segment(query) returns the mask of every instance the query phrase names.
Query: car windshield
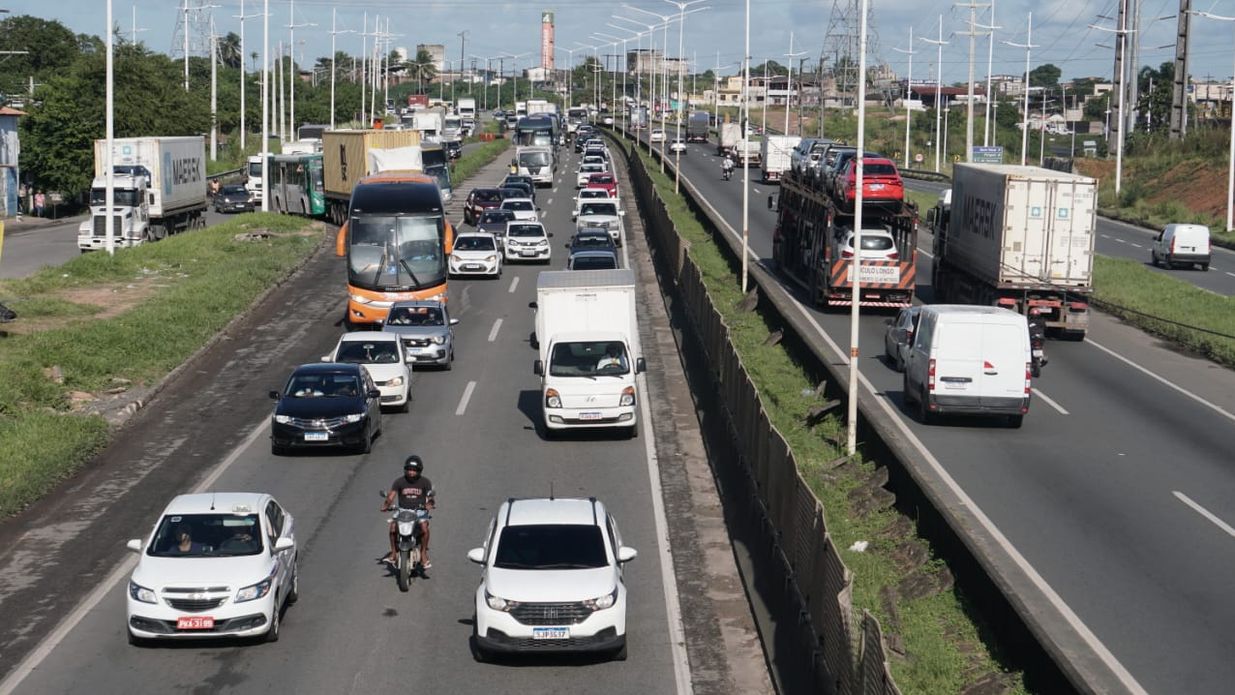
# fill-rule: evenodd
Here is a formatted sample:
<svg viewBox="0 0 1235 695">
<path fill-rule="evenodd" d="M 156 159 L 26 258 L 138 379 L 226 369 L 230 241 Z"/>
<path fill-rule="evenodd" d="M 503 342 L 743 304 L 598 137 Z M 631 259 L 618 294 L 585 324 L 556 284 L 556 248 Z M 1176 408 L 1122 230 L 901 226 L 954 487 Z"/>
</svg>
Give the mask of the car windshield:
<svg viewBox="0 0 1235 695">
<path fill-rule="evenodd" d="M 612 203 L 586 203 L 581 206 L 580 216 L 590 216 L 594 215 L 601 216 L 617 216 L 617 211 L 616 206 Z"/>
<path fill-rule="evenodd" d="M 619 341 L 574 341 L 554 344 L 550 357 L 550 372 L 551 376 L 572 377 L 619 376 L 629 373 L 629 366 L 625 346 Z"/>
<path fill-rule="evenodd" d="M 532 211 L 534 208 L 533 204 L 529 201 L 525 200 L 513 200 L 507 199 L 502 206 L 505 209 L 515 211 Z"/>
<path fill-rule="evenodd" d="M 397 342 L 392 340 L 372 341 L 366 340 L 364 341 L 346 341 L 341 344 L 337 352 L 335 361 L 343 363 L 368 364 L 394 364 L 399 362 L 399 355 Z"/>
<path fill-rule="evenodd" d="M 502 198 L 500 191 L 493 189 L 481 189 L 474 191 L 474 200 L 477 202 L 500 202 Z"/>
<path fill-rule="evenodd" d="M 349 279 L 353 284 L 376 289 L 385 289 L 429 287 L 442 283 L 445 275 L 444 233 L 441 216 L 375 216 L 356 216 L 350 221 Z"/>
<path fill-rule="evenodd" d="M 519 224 L 521 225 L 509 225 L 507 231 L 507 236 L 516 237 L 540 237 L 544 236 L 543 228 L 539 225 Z"/>
<path fill-rule="evenodd" d="M 490 224 L 501 223 L 503 224 L 513 219 L 513 214 L 509 211 L 504 210 L 500 211 L 487 212 L 483 214 L 480 220 L 480 224 Z"/>
<path fill-rule="evenodd" d="M 259 160 L 258 162 L 248 162 L 248 177 L 262 177 L 262 164 Z"/>
<path fill-rule="evenodd" d="M 359 380 L 355 375 L 346 373 L 307 373 L 303 374 L 294 374 L 290 379 L 284 391 L 285 396 L 296 398 L 318 398 L 357 397 L 361 393 Z"/>
<path fill-rule="evenodd" d="M 141 204 L 139 199 L 137 190 L 133 189 L 125 189 L 113 188 L 114 205 L 120 207 L 137 207 Z M 92 188 L 90 192 L 90 204 L 93 206 L 100 206 L 105 205 L 105 188 Z"/>
<path fill-rule="evenodd" d="M 548 153 L 544 152 L 524 152 L 519 154 L 519 164 L 524 167 L 533 166 L 548 166 L 550 162 Z"/>
<path fill-rule="evenodd" d="M 395 307 L 390 311 L 385 325 L 392 326 L 436 327 L 445 325 L 442 309 L 435 307 Z"/>
<path fill-rule="evenodd" d="M 609 185 L 615 182 L 611 174 L 593 174 L 589 179 L 589 184 Z"/>
<path fill-rule="evenodd" d="M 586 163 L 581 166 L 580 172 L 585 173 L 600 173 L 604 171 L 604 165 L 600 163 Z"/>
<path fill-rule="evenodd" d="M 258 514 L 209 513 L 205 514 L 171 514 L 163 517 L 147 550 L 148 555 L 159 557 L 213 557 L 255 555 L 263 551 L 263 541 Z"/>
<path fill-rule="evenodd" d="M 594 525 L 571 524 L 545 525 L 506 526 L 499 537 L 493 566 L 499 569 L 522 570 L 558 570 L 603 568 L 608 565 L 601 528 Z"/>
<path fill-rule="evenodd" d="M 606 270 L 617 269 L 616 259 L 611 254 L 597 254 L 593 255 L 586 255 L 576 256 L 571 259 L 571 270 Z"/>
<path fill-rule="evenodd" d="M 476 236 L 461 236 L 457 238 L 453 247 L 455 251 L 478 251 L 493 250 L 495 247 L 494 240 L 488 236 L 474 235 Z"/>
<path fill-rule="evenodd" d="M 220 190 L 221 195 L 247 195 L 247 189 L 242 185 L 233 184 L 224 186 Z"/>
<path fill-rule="evenodd" d="M 894 176 L 898 174 L 894 165 L 881 163 L 864 164 L 864 174 L 875 176 Z"/>
</svg>

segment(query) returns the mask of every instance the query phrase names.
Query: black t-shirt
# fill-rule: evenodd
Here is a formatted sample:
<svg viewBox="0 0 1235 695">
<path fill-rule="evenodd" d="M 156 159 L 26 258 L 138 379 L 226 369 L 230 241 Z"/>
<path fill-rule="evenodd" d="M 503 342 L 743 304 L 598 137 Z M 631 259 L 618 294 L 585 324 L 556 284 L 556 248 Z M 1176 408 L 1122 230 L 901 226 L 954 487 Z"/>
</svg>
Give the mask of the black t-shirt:
<svg viewBox="0 0 1235 695">
<path fill-rule="evenodd" d="M 421 476 L 411 482 L 405 476 L 401 476 L 392 483 L 391 489 L 396 492 L 397 502 L 398 507 L 404 509 L 422 509 L 426 506 L 428 499 L 434 495 L 433 485 L 428 478 Z"/>
</svg>

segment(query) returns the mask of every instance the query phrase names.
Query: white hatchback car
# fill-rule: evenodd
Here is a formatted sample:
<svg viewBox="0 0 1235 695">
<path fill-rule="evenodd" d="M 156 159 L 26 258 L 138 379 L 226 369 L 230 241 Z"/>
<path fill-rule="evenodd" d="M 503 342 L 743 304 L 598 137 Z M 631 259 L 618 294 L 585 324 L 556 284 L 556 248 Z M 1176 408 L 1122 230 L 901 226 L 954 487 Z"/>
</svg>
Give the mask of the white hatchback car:
<svg viewBox="0 0 1235 695">
<path fill-rule="evenodd" d="M 496 278 L 502 275 L 502 260 L 501 245 L 492 233 L 467 233 L 456 236 L 449 262 L 449 271 L 451 275 L 488 275 Z"/>
<path fill-rule="evenodd" d="M 576 188 L 582 188 L 586 187 L 592 174 L 600 173 L 604 173 L 608 170 L 604 163 L 598 162 L 580 164 L 576 179 Z"/>
<path fill-rule="evenodd" d="M 500 209 L 511 211 L 514 215 L 516 220 L 534 222 L 538 220 L 539 210 L 533 200 L 529 198 L 507 198 L 502 203 Z"/>
<path fill-rule="evenodd" d="M 394 407 L 406 413 L 411 401 L 412 362 L 408 360 L 404 347 L 397 335 L 383 331 L 357 331 L 342 335 L 334 350 L 321 358 L 322 362 L 353 363 L 363 365 L 380 392 L 380 404 L 384 407 Z"/>
<path fill-rule="evenodd" d="M 146 640 L 173 639 L 260 637 L 269 642 L 278 640 L 283 607 L 298 598 L 297 547 L 293 518 L 267 493 L 203 493 L 176 496 L 167 506 L 147 539 L 130 539 L 127 547 L 141 556 L 129 580 L 126 604 L 127 633 L 131 644 L 143 644 Z"/>
<path fill-rule="evenodd" d="M 862 228 L 862 245 L 861 260 L 899 260 L 899 254 L 895 239 L 891 233 L 886 228 Z M 854 251 L 853 245 L 854 237 L 852 230 L 842 231 L 844 236 L 841 240 L 838 256 L 842 258 L 852 258 Z"/>
<path fill-rule="evenodd" d="M 516 220 L 508 223 L 505 236 L 504 255 L 506 261 L 522 260 L 529 261 L 535 260 L 549 263 L 551 256 L 551 247 L 548 239 L 553 235 L 546 231 L 541 223 Z"/>
<path fill-rule="evenodd" d="M 636 550 L 623 545 L 615 520 L 595 498 L 540 498 L 507 500 L 499 508 L 486 533 L 483 547 L 470 550 L 467 558 L 483 567 L 481 581 L 475 596 L 474 646 L 476 659 L 484 661 L 499 653 L 576 652 L 607 653 L 622 661 L 627 655 L 626 615 L 627 593 L 623 578 L 623 565 L 636 557 Z"/>
<path fill-rule="evenodd" d="M 660 129 L 653 129 L 649 136 L 649 142 L 665 142 L 666 137 L 664 130 Z"/>
</svg>

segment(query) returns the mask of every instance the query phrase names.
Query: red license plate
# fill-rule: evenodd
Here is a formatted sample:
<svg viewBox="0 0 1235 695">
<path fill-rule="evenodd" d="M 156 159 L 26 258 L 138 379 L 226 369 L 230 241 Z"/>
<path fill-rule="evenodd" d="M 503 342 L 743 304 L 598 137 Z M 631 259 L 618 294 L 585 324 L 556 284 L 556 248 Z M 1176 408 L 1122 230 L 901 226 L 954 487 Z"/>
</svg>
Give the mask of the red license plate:
<svg viewBox="0 0 1235 695">
<path fill-rule="evenodd" d="M 214 618 L 209 616 L 186 616 L 177 618 L 177 630 L 206 630 L 214 628 Z"/>
</svg>

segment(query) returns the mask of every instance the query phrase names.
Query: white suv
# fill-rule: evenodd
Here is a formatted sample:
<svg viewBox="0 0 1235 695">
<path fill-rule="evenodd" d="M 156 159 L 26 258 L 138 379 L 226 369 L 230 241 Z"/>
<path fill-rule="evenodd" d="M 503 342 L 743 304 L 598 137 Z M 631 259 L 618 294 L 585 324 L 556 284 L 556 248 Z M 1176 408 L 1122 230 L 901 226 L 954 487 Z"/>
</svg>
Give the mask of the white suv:
<svg viewBox="0 0 1235 695">
<path fill-rule="evenodd" d="M 128 584 L 126 607 L 127 631 L 132 645 L 155 639 L 229 638 L 259 636 L 266 641 L 278 640 L 282 608 L 298 597 L 297 551 L 293 518 L 270 495 L 257 493 L 204 493 L 177 496 L 169 503 L 148 538 L 130 540 L 127 547 L 141 555 Z"/>
<path fill-rule="evenodd" d="M 549 652 L 609 653 L 617 660 L 625 660 L 627 654 L 626 621 L 627 590 L 623 581 L 623 564 L 636 557 L 636 550 L 623 546 L 616 523 L 596 498 L 511 499 L 503 503 L 489 526 L 483 546 L 469 551 L 468 559 L 483 566 L 480 585 L 476 591 L 474 647 L 477 660 L 486 661 L 496 653 Z"/>
</svg>

